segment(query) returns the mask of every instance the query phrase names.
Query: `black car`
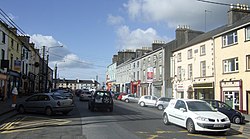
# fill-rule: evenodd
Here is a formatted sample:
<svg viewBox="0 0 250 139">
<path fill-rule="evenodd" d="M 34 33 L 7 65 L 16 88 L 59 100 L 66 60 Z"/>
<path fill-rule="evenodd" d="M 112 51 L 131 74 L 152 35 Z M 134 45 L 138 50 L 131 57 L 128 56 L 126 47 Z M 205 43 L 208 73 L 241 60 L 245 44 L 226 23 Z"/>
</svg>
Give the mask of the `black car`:
<svg viewBox="0 0 250 139">
<path fill-rule="evenodd" d="M 88 105 L 88 109 L 92 111 L 94 111 L 96 109 L 105 109 L 110 111 L 111 113 L 113 110 L 113 101 L 112 96 L 110 92 L 111 91 L 94 91 L 96 92 L 92 93 L 91 99 L 89 100 Z"/>
<path fill-rule="evenodd" d="M 243 114 L 240 112 L 231 108 L 229 105 L 224 102 L 216 100 L 204 100 L 207 102 L 214 108 L 218 110 L 218 111 L 223 113 L 228 116 L 229 120 L 230 118 L 231 123 L 240 124 L 244 123 L 245 118 Z"/>
</svg>

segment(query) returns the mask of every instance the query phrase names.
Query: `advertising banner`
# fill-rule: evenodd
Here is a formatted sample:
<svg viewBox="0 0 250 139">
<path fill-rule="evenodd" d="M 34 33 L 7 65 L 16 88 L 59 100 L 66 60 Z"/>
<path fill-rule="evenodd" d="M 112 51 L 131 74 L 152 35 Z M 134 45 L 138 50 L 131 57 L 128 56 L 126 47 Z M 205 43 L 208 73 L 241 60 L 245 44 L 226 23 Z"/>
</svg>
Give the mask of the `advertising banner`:
<svg viewBox="0 0 250 139">
<path fill-rule="evenodd" d="M 149 67 L 147 70 L 147 81 L 148 83 L 152 83 L 153 81 L 153 67 Z"/>
</svg>

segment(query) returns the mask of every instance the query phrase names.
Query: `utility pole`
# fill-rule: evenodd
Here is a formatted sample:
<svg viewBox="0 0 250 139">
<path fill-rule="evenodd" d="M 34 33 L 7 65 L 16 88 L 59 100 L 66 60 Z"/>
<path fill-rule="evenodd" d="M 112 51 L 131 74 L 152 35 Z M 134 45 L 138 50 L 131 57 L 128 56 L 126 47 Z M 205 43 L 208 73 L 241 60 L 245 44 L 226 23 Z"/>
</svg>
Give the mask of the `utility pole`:
<svg viewBox="0 0 250 139">
<path fill-rule="evenodd" d="M 45 83 L 45 92 L 48 93 L 48 76 L 49 64 L 48 66 L 49 58 L 49 54 L 47 54 L 47 58 L 46 62 L 47 60 L 46 66 L 47 64 L 46 69 L 46 71 L 45 80 L 46 78 Z"/>
<path fill-rule="evenodd" d="M 54 85 L 54 89 L 56 89 L 57 85 L 56 86 L 57 82 L 57 63 L 55 66 L 55 72 Z"/>
<path fill-rule="evenodd" d="M 44 74 L 45 62 L 45 46 L 43 46 L 43 50 L 42 53 L 43 51 L 42 56 L 42 90 L 40 91 L 45 92 L 44 81 L 45 72 Z"/>
</svg>

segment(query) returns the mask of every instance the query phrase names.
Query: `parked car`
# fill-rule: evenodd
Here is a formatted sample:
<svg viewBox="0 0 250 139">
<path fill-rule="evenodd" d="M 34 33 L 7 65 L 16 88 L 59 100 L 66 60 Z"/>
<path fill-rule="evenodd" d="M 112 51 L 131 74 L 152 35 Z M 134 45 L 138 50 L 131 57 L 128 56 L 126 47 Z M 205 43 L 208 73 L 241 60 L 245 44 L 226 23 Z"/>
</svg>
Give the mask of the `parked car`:
<svg viewBox="0 0 250 139">
<path fill-rule="evenodd" d="M 123 98 L 121 97 L 128 94 L 126 93 L 120 93 L 118 97 L 117 96 L 117 100 L 121 100 Z"/>
<path fill-rule="evenodd" d="M 71 91 L 63 89 L 56 89 L 58 90 L 53 90 L 52 93 L 58 93 L 62 95 L 64 97 L 68 98 L 73 99 L 73 95 Z"/>
<path fill-rule="evenodd" d="M 137 103 L 139 99 L 139 98 L 132 94 L 126 94 L 128 95 L 123 95 L 121 100 L 127 102 L 127 103 L 132 102 L 136 102 Z"/>
<path fill-rule="evenodd" d="M 162 110 L 166 108 L 167 107 L 169 103 L 172 98 L 162 97 L 161 97 L 157 99 L 156 106 L 158 109 L 158 110 Z"/>
<path fill-rule="evenodd" d="M 146 95 L 145 96 L 141 96 L 138 102 L 138 103 L 141 107 L 148 106 L 154 106 L 155 107 L 157 99 L 157 97 L 156 96 Z"/>
<path fill-rule="evenodd" d="M 229 130 L 231 126 L 231 124 L 229 118 L 224 114 L 218 111 L 217 111 L 212 107 L 205 101 L 201 100 L 187 99 L 171 99 L 168 106 L 164 111 L 163 114 L 163 121 L 166 125 L 170 123 L 172 123 L 183 127 L 187 129 L 189 133 L 194 133 L 197 131 L 206 131 L 223 132 L 223 133 Z"/>
<path fill-rule="evenodd" d="M 90 100 L 91 96 L 91 92 L 89 91 L 83 91 L 85 90 L 81 91 L 80 95 L 79 96 L 79 100 L 82 101 L 86 101 Z"/>
<path fill-rule="evenodd" d="M 19 113 L 31 112 L 44 113 L 47 115 L 51 115 L 57 112 L 61 112 L 66 115 L 67 114 L 71 111 L 72 111 L 74 107 L 73 100 L 71 99 L 66 98 L 62 96 L 58 93 L 39 93 L 29 97 L 24 101 L 17 103 L 16 108 Z"/>
<path fill-rule="evenodd" d="M 240 112 L 231 108 L 229 105 L 224 102 L 216 100 L 204 100 L 207 102 L 214 108 L 228 116 L 228 117 L 232 123 L 239 124 L 241 124 L 245 122 L 245 120 L 244 122 L 245 118 L 244 115 Z"/>
<path fill-rule="evenodd" d="M 94 111 L 97 107 L 97 109 L 100 108 L 108 110 L 111 112 L 113 111 L 113 101 L 110 91 L 94 91 L 96 92 L 92 93 L 91 99 L 89 100 L 88 105 L 88 109 L 92 111 Z"/>
<path fill-rule="evenodd" d="M 114 99 L 117 99 L 120 94 L 120 92 L 115 92 L 113 96 Z"/>
</svg>

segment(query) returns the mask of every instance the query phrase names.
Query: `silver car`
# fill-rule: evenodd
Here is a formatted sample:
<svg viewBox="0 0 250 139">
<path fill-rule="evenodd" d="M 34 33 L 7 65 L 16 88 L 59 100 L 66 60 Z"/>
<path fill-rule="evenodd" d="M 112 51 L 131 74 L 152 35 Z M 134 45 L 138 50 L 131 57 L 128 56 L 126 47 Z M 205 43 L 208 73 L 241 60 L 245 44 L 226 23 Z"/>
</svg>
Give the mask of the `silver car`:
<svg viewBox="0 0 250 139">
<path fill-rule="evenodd" d="M 83 90 L 83 92 L 82 90 L 79 96 L 79 100 L 82 101 L 87 101 L 91 99 L 92 92 Z"/>
<path fill-rule="evenodd" d="M 35 94 L 27 98 L 25 101 L 17 103 L 16 108 L 19 113 L 31 112 L 44 113 L 47 115 L 51 115 L 58 112 L 61 112 L 66 115 L 71 111 L 72 111 L 74 107 L 73 100 L 71 99 L 66 98 L 62 96 L 58 93 L 37 93 L 39 94 Z"/>
<path fill-rule="evenodd" d="M 172 98 L 162 97 L 161 97 L 157 99 L 156 106 L 158 109 L 158 110 L 162 110 L 166 108 L 167 107 L 169 103 Z"/>
</svg>

